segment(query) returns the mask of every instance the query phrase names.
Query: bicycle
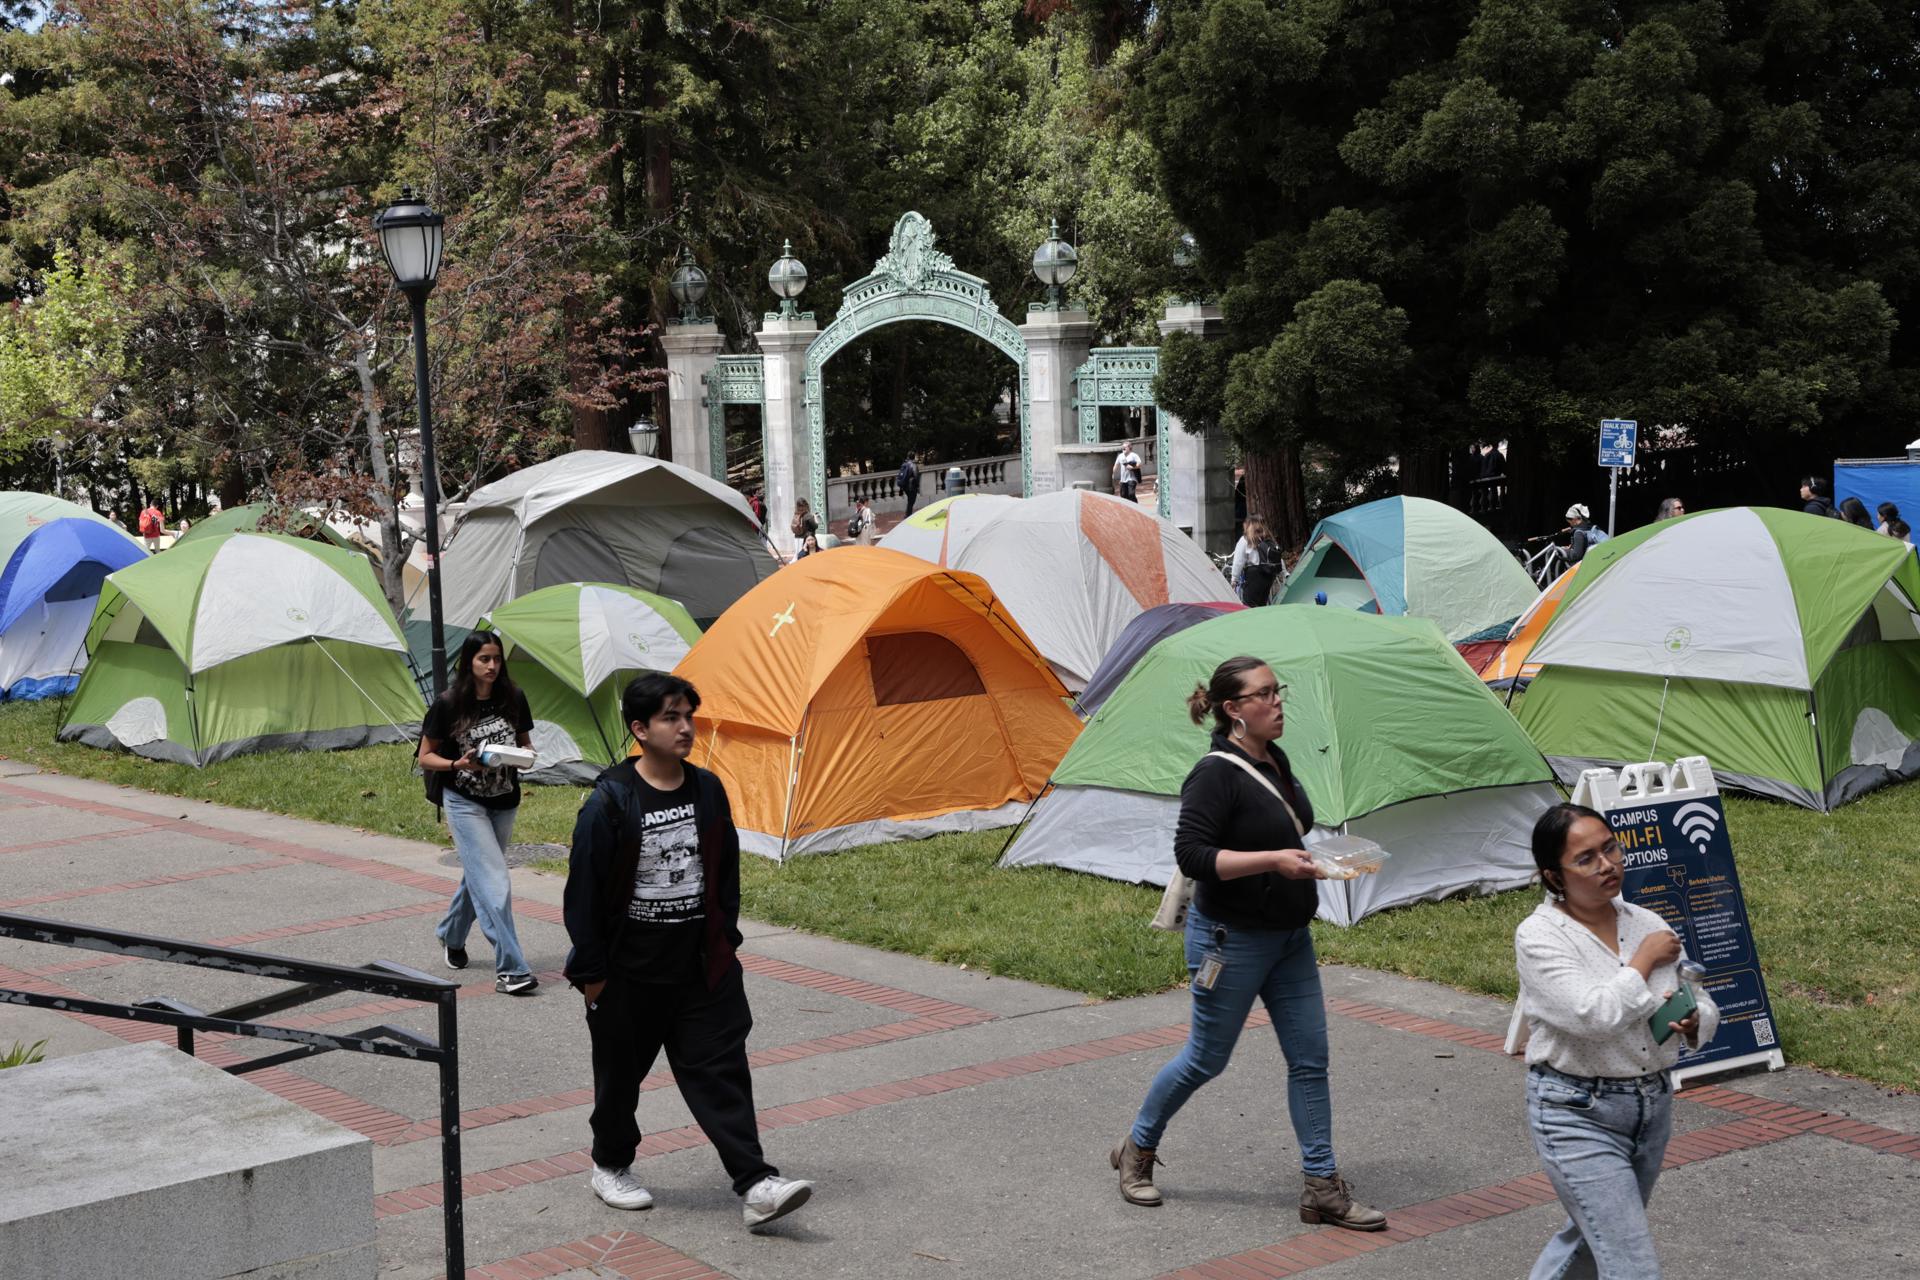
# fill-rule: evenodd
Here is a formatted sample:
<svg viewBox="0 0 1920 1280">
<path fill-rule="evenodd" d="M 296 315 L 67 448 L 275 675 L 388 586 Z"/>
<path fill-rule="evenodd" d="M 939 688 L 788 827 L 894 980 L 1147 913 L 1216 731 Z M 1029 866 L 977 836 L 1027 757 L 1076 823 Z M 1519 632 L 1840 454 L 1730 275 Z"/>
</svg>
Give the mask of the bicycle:
<svg viewBox="0 0 1920 1280">
<path fill-rule="evenodd" d="M 1565 571 L 1569 564 L 1566 548 L 1550 540 L 1555 535 L 1547 535 L 1541 538 L 1527 539 L 1527 543 L 1544 542 L 1544 546 L 1530 555 L 1526 554 L 1523 546 L 1515 550 L 1515 554 L 1523 569 L 1539 588 L 1544 589 L 1554 581 Z"/>
</svg>

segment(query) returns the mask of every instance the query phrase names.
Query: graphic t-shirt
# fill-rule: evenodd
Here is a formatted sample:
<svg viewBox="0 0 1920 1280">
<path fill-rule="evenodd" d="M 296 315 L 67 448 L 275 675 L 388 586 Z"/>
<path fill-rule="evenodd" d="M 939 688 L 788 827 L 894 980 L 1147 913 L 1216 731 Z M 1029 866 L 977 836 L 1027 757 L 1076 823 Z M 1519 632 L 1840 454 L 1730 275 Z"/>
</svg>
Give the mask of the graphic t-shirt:
<svg viewBox="0 0 1920 1280">
<path fill-rule="evenodd" d="M 1120 467 L 1120 478 L 1123 483 L 1139 483 L 1142 461 L 1139 455 L 1130 448 L 1120 454 L 1117 460 Z"/>
<path fill-rule="evenodd" d="M 641 845 L 617 963 L 622 974 L 634 981 L 679 982 L 693 974 L 705 920 L 704 866 L 699 851 L 699 819 L 694 782 L 689 774 L 676 791 L 658 791 L 636 776 L 636 794 L 642 806 Z"/>
<path fill-rule="evenodd" d="M 437 753 L 452 761 L 490 745 L 515 746 L 522 732 L 530 733 L 534 723 L 525 697 L 516 687 L 514 702 L 510 707 L 504 699 L 492 698 L 478 702 L 467 724 L 456 728 L 454 710 L 447 696 L 436 700 L 423 721 L 422 734 L 441 746 Z M 489 810 L 516 808 L 520 801 L 519 771 L 507 765 L 473 771 L 456 770 L 446 775 L 446 787 Z"/>
</svg>

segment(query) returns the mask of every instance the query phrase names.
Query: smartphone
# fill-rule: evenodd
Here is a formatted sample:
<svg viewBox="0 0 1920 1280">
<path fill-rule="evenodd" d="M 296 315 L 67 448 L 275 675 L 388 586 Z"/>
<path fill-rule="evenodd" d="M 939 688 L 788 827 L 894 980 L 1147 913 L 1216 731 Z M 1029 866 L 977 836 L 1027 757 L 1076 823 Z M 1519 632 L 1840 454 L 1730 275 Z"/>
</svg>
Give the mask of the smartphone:
<svg viewBox="0 0 1920 1280">
<path fill-rule="evenodd" d="M 1693 1015 L 1697 1009 L 1697 1002 L 1690 985 L 1682 983 L 1672 996 L 1650 1017 L 1649 1026 L 1656 1043 L 1663 1044 L 1674 1034 L 1673 1023 Z"/>
</svg>

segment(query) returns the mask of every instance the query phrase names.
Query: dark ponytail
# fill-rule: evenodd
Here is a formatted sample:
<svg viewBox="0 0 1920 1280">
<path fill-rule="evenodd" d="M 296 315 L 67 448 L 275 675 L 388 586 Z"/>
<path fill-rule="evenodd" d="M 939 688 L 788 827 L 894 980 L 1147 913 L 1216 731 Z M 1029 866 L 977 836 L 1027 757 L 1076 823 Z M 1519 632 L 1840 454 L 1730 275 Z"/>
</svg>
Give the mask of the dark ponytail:
<svg viewBox="0 0 1920 1280">
<path fill-rule="evenodd" d="M 1188 714 L 1196 725 L 1203 723 L 1211 713 L 1215 731 L 1223 733 L 1231 732 L 1231 725 L 1222 703 L 1242 696 L 1241 684 L 1246 673 L 1266 667 L 1267 663 L 1261 659 L 1244 655 L 1227 659 L 1217 666 L 1207 684 L 1196 684 L 1187 701 Z"/>
</svg>

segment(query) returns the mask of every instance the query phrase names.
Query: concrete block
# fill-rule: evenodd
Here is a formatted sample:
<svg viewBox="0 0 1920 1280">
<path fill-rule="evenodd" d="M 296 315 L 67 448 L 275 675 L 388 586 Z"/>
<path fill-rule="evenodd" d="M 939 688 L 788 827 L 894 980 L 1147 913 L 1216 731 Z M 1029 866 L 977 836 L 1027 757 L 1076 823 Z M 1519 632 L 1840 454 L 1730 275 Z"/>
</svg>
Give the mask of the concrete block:
<svg viewBox="0 0 1920 1280">
<path fill-rule="evenodd" d="M 372 1213 L 372 1151 L 368 1139 L 163 1044 L 105 1049 L 0 1073 L 0 1280 L 118 1274 L 152 1280 L 371 1280 L 377 1270 Z"/>
</svg>

